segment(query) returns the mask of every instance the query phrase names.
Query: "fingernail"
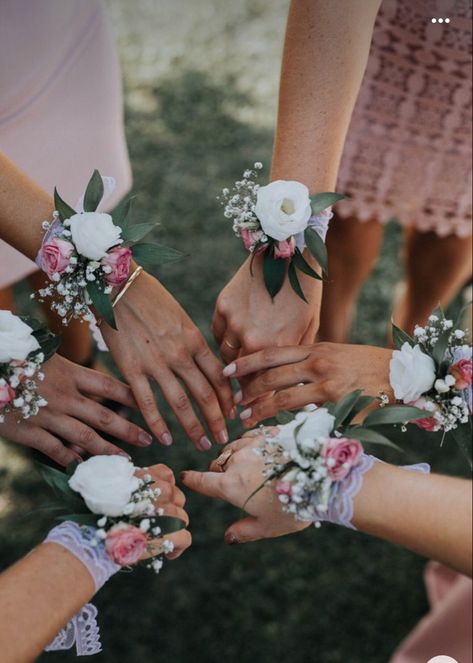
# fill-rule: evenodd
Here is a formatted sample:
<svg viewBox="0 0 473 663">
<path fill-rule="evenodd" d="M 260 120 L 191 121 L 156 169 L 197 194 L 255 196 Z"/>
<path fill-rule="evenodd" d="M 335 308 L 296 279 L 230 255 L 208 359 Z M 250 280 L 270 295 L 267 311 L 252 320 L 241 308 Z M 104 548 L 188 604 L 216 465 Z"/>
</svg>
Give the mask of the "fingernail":
<svg viewBox="0 0 473 663">
<path fill-rule="evenodd" d="M 162 442 L 165 446 L 169 446 L 173 444 L 173 439 L 170 433 L 166 432 L 161 436 L 161 440 Z"/>
<path fill-rule="evenodd" d="M 138 440 L 141 445 L 145 446 L 149 446 L 152 442 L 152 436 L 147 433 L 143 431 L 141 431 L 138 436 Z"/>
<path fill-rule="evenodd" d="M 223 370 L 223 375 L 228 377 L 229 376 L 233 375 L 236 371 L 237 370 L 237 366 L 235 362 L 232 362 L 232 363 L 226 366 Z"/>
<path fill-rule="evenodd" d="M 219 432 L 217 438 L 220 444 L 226 444 L 229 440 L 229 436 L 227 431 L 226 430 L 222 430 L 224 431 Z"/>
<path fill-rule="evenodd" d="M 241 420 L 245 420 L 250 418 L 252 414 L 252 408 L 247 408 L 240 413 L 240 418 Z"/>
<path fill-rule="evenodd" d="M 235 404 L 239 404 L 243 399 L 243 394 L 241 390 L 234 394 L 234 399 L 233 399 Z"/>
<path fill-rule="evenodd" d="M 237 410 L 235 407 L 231 409 L 228 415 L 228 416 L 230 420 L 234 420 L 236 418 L 237 414 Z"/>
<path fill-rule="evenodd" d="M 211 449 L 212 445 L 209 439 L 205 436 L 204 436 L 199 440 L 198 447 L 203 451 L 207 451 Z"/>
<path fill-rule="evenodd" d="M 236 536 L 232 533 L 226 533 L 224 537 L 224 540 L 226 544 L 230 545 L 237 544 L 238 542 L 238 540 Z"/>
<path fill-rule="evenodd" d="M 122 456 L 130 460 L 131 460 L 131 456 L 127 453 L 125 451 L 121 451 L 116 454 Z"/>
<path fill-rule="evenodd" d="M 186 471 L 182 471 L 179 476 L 181 481 L 184 481 L 187 473 Z"/>
</svg>

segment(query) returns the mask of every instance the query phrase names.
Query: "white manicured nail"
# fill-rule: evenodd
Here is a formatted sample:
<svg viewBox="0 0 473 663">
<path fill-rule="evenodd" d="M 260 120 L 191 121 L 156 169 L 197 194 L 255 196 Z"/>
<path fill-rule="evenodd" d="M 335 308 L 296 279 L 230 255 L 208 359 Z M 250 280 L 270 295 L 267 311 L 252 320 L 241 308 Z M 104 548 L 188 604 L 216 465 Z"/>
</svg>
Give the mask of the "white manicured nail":
<svg viewBox="0 0 473 663">
<path fill-rule="evenodd" d="M 232 362 L 232 363 L 226 366 L 223 370 L 223 375 L 228 377 L 229 376 L 233 375 L 236 372 L 237 366 L 235 362 Z"/>
<path fill-rule="evenodd" d="M 245 420 L 250 418 L 252 414 L 252 408 L 247 408 L 240 413 L 240 418 L 241 420 Z"/>
</svg>

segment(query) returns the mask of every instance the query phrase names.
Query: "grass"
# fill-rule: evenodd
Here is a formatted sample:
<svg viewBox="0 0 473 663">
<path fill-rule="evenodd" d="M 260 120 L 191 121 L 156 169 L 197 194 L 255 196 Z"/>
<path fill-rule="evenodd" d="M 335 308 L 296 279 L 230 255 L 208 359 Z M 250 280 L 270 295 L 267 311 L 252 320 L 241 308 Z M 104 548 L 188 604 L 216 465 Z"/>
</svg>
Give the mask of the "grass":
<svg viewBox="0 0 473 663">
<path fill-rule="evenodd" d="M 385 663 L 396 645 L 428 608 L 422 584 L 423 560 L 410 553 L 375 539 L 328 525 L 317 531 L 311 529 L 295 536 L 243 546 L 224 547 L 222 540 L 225 527 L 240 514 L 229 506 L 190 494 L 188 501 L 194 545 L 181 560 L 167 564 L 159 578 L 144 570 L 117 575 L 97 596 L 104 652 L 95 659 L 100 663 L 173 661 L 180 663 L 271 663 L 281 657 L 293 663 Z M 187 260 L 161 269 L 158 275 L 207 335 L 215 298 L 244 257 L 214 199 L 222 187 L 237 178 L 242 170 L 256 159 L 269 163 L 272 137 L 267 130 L 253 128 L 236 119 L 235 111 L 251 105 L 252 101 L 236 91 L 230 80 L 226 85 L 214 85 L 202 74 L 190 72 L 163 82 L 155 93 L 159 114 L 128 112 L 127 127 L 137 194 L 137 221 L 160 219 L 162 225 L 155 238 L 187 253 Z M 30 456 L 5 444 L 2 451 L 5 462 L 0 472 L 0 515 L 0 566 L 9 565 L 39 541 L 48 523 L 42 515 L 20 521 L 20 516 L 48 500 L 48 493 L 33 470 Z M 361 295 L 353 340 L 383 343 L 394 280 L 401 275 L 398 257 L 401 233 L 394 223 L 389 225 L 378 267 Z M 191 467 L 204 468 L 209 459 L 194 451 L 163 404 L 177 443 L 169 450 L 157 445 L 136 454 L 136 463 L 166 462 L 177 472 Z M 464 466 L 455 448 L 441 450 L 421 440 L 399 463 L 420 457 L 430 460 L 435 470 L 460 473 Z M 40 661 L 76 661 L 74 653 L 42 655 Z"/>
</svg>

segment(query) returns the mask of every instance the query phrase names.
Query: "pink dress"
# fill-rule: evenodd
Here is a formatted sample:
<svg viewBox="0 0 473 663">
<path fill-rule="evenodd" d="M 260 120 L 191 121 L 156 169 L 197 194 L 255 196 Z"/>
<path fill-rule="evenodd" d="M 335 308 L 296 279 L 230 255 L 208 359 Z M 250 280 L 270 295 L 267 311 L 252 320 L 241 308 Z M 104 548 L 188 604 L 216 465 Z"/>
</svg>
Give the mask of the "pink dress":
<svg viewBox="0 0 473 663">
<path fill-rule="evenodd" d="M 131 173 L 124 133 L 120 71 L 113 40 L 102 0 L 0 0 L 0 149 L 44 189 L 52 193 L 55 184 L 64 198 L 75 206 L 94 168 L 98 168 L 102 174 L 114 176 L 118 186 L 107 204 L 112 207 L 131 187 Z M 0 288 L 13 283 L 36 270 L 36 265 L 0 240 Z"/>
<path fill-rule="evenodd" d="M 412 225 L 421 231 L 433 231 L 442 236 L 455 233 L 462 238 L 471 234 L 471 174 L 472 168 L 471 121 L 471 65 L 472 15 L 471 0 L 383 0 L 376 22 L 369 60 L 348 133 L 341 165 L 337 190 L 349 194 L 350 199 L 337 204 L 337 210 L 343 216 L 355 216 L 361 221 L 376 218 L 383 223 L 395 215 L 403 225 Z M 449 22 L 433 23 L 431 18 L 450 18 Z"/>
</svg>

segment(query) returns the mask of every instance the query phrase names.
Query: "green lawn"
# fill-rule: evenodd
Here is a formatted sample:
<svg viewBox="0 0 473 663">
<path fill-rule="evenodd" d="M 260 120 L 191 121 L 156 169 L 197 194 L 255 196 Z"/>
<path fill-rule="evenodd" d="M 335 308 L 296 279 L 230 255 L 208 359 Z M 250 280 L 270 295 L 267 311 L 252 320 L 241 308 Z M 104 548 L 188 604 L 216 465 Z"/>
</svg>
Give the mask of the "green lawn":
<svg viewBox="0 0 473 663">
<path fill-rule="evenodd" d="M 194 545 L 181 560 L 167 564 L 159 578 L 145 570 L 119 574 L 97 596 L 104 651 L 97 659 L 104 663 L 173 661 L 180 663 L 269 663 L 279 659 L 293 663 L 382 663 L 427 608 L 422 581 L 423 560 L 394 546 L 329 525 L 284 539 L 228 548 L 222 544 L 223 529 L 239 514 L 231 507 L 190 494 L 188 501 Z M 210 83 L 202 74 L 190 73 L 164 81 L 156 94 L 160 113 L 128 112 L 127 127 L 135 178 L 136 220 L 158 220 L 162 223 L 155 238 L 189 254 L 185 261 L 160 269 L 159 276 L 209 337 L 209 324 L 216 296 L 244 256 L 215 199 L 221 187 L 239 177 L 241 170 L 256 159 L 269 163 L 272 137 L 268 131 L 254 128 L 235 119 L 234 108 L 244 109 L 253 102 L 237 93 L 231 81 L 220 85 Z M 20 517 L 49 498 L 35 472 L 30 457 L 6 444 L 0 457 L 7 461 L 0 471 L 0 566 L 7 566 L 38 542 L 47 523 L 41 516 L 20 521 Z M 394 279 L 401 276 L 398 257 L 400 233 L 395 224 L 389 225 L 380 262 L 361 297 L 353 338 L 358 341 L 383 343 Z M 170 418 L 176 443 L 170 450 L 157 445 L 136 454 L 136 463 L 166 462 L 177 472 L 192 467 L 205 468 L 209 458 L 195 451 Z M 454 473 L 463 471 L 463 463 L 454 447 L 439 450 L 421 440 L 397 462 L 407 462 L 421 458 L 430 460 L 434 468 Z M 75 661 L 73 653 L 44 655 L 40 661 Z"/>
</svg>

